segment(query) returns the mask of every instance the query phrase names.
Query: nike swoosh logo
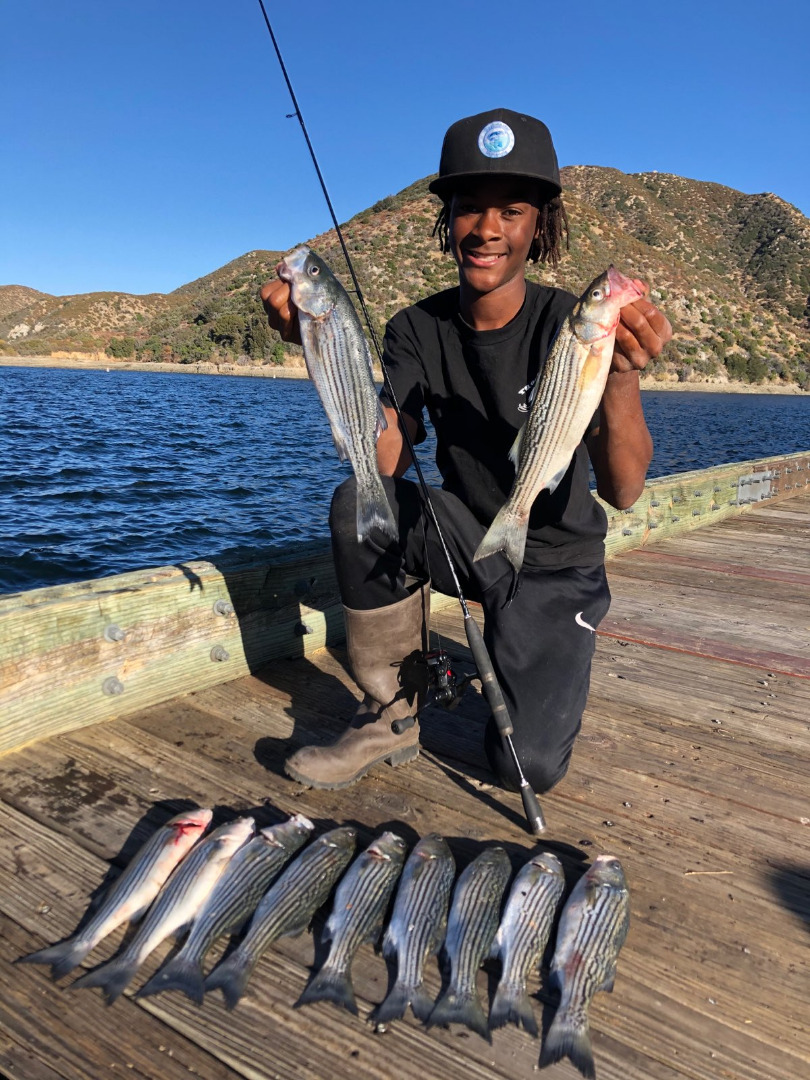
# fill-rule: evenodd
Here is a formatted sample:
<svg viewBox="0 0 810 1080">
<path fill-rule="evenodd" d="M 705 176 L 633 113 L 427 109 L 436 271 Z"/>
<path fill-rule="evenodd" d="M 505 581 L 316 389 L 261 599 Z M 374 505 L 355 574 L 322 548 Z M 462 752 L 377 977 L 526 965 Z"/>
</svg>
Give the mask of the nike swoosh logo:
<svg viewBox="0 0 810 1080">
<path fill-rule="evenodd" d="M 596 631 L 594 627 L 592 626 L 582 618 L 583 612 L 581 611 L 576 614 L 575 619 L 576 623 L 580 626 L 589 630 L 595 633 Z"/>
</svg>

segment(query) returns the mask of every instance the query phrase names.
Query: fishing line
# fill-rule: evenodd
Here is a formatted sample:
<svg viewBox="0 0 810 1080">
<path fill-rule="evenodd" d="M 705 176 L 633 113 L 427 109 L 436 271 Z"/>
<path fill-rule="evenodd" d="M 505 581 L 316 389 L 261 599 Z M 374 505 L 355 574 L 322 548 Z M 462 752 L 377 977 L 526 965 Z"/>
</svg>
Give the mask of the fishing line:
<svg viewBox="0 0 810 1080">
<path fill-rule="evenodd" d="M 539 803 L 524 774 L 512 740 L 513 726 L 479 627 L 471 615 L 429 494 L 429 489 L 426 482 L 384 361 L 382 351 L 358 280 L 302 114 L 263 0 L 258 0 L 294 109 L 288 118 L 297 117 L 327 205 L 382 372 L 387 392 L 396 412 L 405 445 L 410 454 L 424 502 L 432 520 L 455 587 L 463 614 L 466 634 L 483 690 L 499 732 L 509 751 L 516 767 L 524 809 L 530 831 L 537 836 L 545 830 L 545 822 Z"/>
</svg>

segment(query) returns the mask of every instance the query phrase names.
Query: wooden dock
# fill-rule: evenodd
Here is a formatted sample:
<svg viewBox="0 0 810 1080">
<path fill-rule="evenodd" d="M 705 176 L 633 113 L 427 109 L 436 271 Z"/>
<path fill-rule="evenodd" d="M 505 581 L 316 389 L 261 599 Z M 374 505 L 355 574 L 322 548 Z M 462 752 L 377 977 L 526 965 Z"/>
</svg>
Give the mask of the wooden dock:
<svg viewBox="0 0 810 1080">
<path fill-rule="evenodd" d="M 588 708 L 569 774 L 542 802 L 549 829 L 542 846 L 561 855 L 570 883 L 599 852 L 615 853 L 624 864 L 631 890 L 631 927 L 612 994 L 598 994 L 590 1013 L 598 1080 L 799 1080 L 810 1075 L 810 493 L 806 490 L 608 560 L 612 610 L 600 629 Z M 336 734 L 354 708 L 353 689 L 341 647 L 325 647 L 131 713 L 46 737 L 0 757 L 0 920 L 0 1076 L 22 1080 L 94 1080 L 115 1076 L 146 1080 L 311 1078 L 427 1080 L 574 1079 L 579 1075 L 567 1061 L 538 1073 L 539 1043 L 514 1027 L 495 1032 L 491 1045 L 465 1029 L 425 1031 L 411 1016 L 376 1035 L 365 1019 L 388 985 L 385 963 L 367 946 L 353 966 L 360 1018 L 325 1004 L 294 1009 L 316 954 L 314 935 L 280 941 L 264 955 L 237 1010 L 227 1013 L 217 992 L 199 1008 L 175 993 L 134 1001 L 130 994 L 107 1009 L 99 993 L 52 983 L 44 967 L 12 966 L 15 958 L 72 933 L 92 895 L 161 820 L 189 805 L 214 806 L 220 818 L 252 810 L 264 826 L 296 810 L 314 818 L 319 829 L 355 822 L 364 843 L 386 826 L 411 840 L 435 830 L 447 837 L 460 868 L 488 842 L 502 842 L 517 866 L 535 846 L 525 831 L 519 798 L 493 787 L 480 746 L 486 708 L 473 690 L 454 713 L 431 708 L 423 721 L 423 752 L 416 763 L 395 770 L 383 765 L 346 792 L 304 791 L 282 774 L 282 758 L 299 744 Z M 446 606 L 434 617 L 434 632 L 462 665 L 468 655 L 458 606 Z M 90 954 L 89 968 L 118 950 L 121 930 Z M 552 1001 L 537 978 L 536 1016 L 547 1025 Z M 168 953 L 165 945 L 145 965 L 130 989 L 136 990 Z M 492 992 L 496 968 L 480 972 L 481 993 Z M 430 963 L 428 985 L 439 991 L 439 967 Z"/>
</svg>

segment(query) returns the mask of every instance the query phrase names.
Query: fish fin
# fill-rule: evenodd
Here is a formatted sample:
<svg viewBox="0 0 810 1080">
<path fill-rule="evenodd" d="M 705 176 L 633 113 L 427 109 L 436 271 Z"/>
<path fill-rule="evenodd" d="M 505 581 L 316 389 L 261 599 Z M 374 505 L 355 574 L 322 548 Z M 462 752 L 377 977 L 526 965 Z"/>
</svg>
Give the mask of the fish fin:
<svg viewBox="0 0 810 1080">
<path fill-rule="evenodd" d="M 330 423 L 331 433 L 336 450 L 340 461 L 343 462 L 349 460 L 349 445 L 343 432 L 334 424 Z"/>
<path fill-rule="evenodd" d="M 529 998 L 524 987 L 500 983 L 497 989 L 490 1009 L 489 1026 L 491 1030 L 505 1026 L 509 1023 L 514 1023 L 518 1028 L 523 1027 L 534 1037 L 538 1038 L 538 1029 Z"/>
<path fill-rule="evenodd" d="M 349 972 L 335 967 L 323 967 L 306 987 L 297 1002 L 295 1007 L 319 1001 L 330 1001 L 358 1016 L 358 1009 Z"/>
<path fill-rule="evenodd" d="M 377 402 L 377 416 L 375 432 L 375 442 L 384 431 L 388 428 L 388 422 L 385 415 L 382 403 L 378 397 Z"/>
<path fill-rule="evenodd" d="M 120 958 L 115 958 L 79 978 L 70 985 L 70 989 L 100 987 L 104 992 L 107 1004 L 111 1005 L 120 996 L 135 974 L 139 966 L 138 959 L 131 959 L 124 954 Z"/>
<path fill-rule="evenodd" d="M 398 980 L 383 1001 L 371 1013 L 369 1019 L 375 1023 L 387 1023 L 394 1020 L 403 1018 L 408 1007 L 411 1003 L 414 995 L 414 990 Z"/>
<path fill-rule="evenodd" d="M 592 347 L 583 365 L 578 382 L 578 393 L 584 393 L 601 379 L 607 377 L 607 371 L 604 361 L 604 349 Z M 611 357 L 613 351 L 611 347 L 610 353 Z"/>
<path fill-rule="evenodd" d="M 545 488 L 550 494 L 554 492 L 566 474 L 570 465 L 570 461 L 552 476 L 545 486 Z"/>
<path fill-rule="evenodd" d="M 427 1027 L 438 1026 L 447 1026 L 451 1023 L 461 1023 L 491 1042 L 491 1036 L 484 1012 L 476 992 L 457 993 L 450 989 L 440 997 L 430 1014 L 426 1022 Z"/>
<path fill-rule="evenodd" d="M 217 988 L 221 989 L 228 1009 L 233 1010 L 243 995 L 254 966 L 250 958 L 238 949 L 225 959 L 205 979 L 204 988 L 206 992 Z"/>
<path fill-rule="evenodd" d="M 519 431 L 513 443 L 508 456 L 517 471 L 519 466 L 521 450 L 525 428 L 525 424 Z"/>
<path fill-rule="evenodd" d="M 599 988 L 599 989 L 611 993 L 614 988 L 615 977 L 617 972 L 617 963 L 615 960 L 607 970 L 604 979 Z"/>
<path fill-rule="evenodd" d="M 539 1062 L 541 1068 L 561 1060 L 567 1056 L 587 1080 L 595 1080 L 595 1065 L 591 1046 L 587 1021 L 582 1015 L 578 1017 L 571 1014 L 557 1012 L 542 1046 Z"/>
<path fill-rule="evenodd" d="M 503 552 L 515 570 L 519 572 L 523 563 L 528 525 L 528 514 L 521 516 L 511 509 L 508 502 L 501 508 L 475 552 L 474 561 L 478 561 L 497 552 Z"/>
<path fill-rule="evenodd" d="M 70 938 L 63 942 L 45 948 L 19 958 L 14 962 L 21 963 L 50 964 L 52 979 L 57 980 L 71 972 L 74 968 L 80 964 L 92 949 L 92 945 L 74 938 Z"/>
<path fill-rule="evenodd" d="M 391 923 L 390 923 L 383 936 L 381 944 L 381 951 L 383 956 L 390 959 L 397 955 L 398 943 Z"/>
<path fill-rule="evenodd" d="M 362 542 L 374 528 L 378 528 L 388 539 L 395 540 L 398 536 L 398 529 L 387 497 L 381 484 L 376 482 L 366 485 L 357 484 L 357 528 L 358 542 Z"/>
<path fill-rule="evenodd" d="M 411 1007 L 415 1017 L 422 1022 L 426 1023 L 434 1007 L 434 1002 L 422 984 L 412 992 Z"/>
<path fill-rule="evenodd" d="M 201 963 L 191 960 L 187 960 L 178 955 L 163 966 L 135 995 L 138 999 L 169 990 L 180 990 L 198 1004 L 202 1004 L 204 999 L 204 977 Z"/>
</svg>

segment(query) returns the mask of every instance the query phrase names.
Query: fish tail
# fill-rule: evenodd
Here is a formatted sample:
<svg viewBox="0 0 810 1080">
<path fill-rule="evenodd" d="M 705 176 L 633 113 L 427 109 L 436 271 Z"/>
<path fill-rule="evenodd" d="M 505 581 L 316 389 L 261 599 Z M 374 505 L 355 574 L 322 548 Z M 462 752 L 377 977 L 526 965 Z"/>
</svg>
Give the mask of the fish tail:
<svg viewBox="0 0 810 1080">
<path fill-rule="evenodd" d="M 243 995 L 255 963 L 237 949 L 232 955 L 222 962 L 209 974 L 204 983 L 204 990 L 208 991 L 218 988 L 222 990 L 227 1009 L 233 1010 Z"/>
<path fill-rule="evenodd" d="M 19 958 L 16 962 L 21 963 L 50 964 L 52 977 L 56 980 L 66 975 L 82 962 L 92 948 L 92 944 L 73 938 L 57 944 L 50 946 Z"/>
<path fill-rule="evenodd" d="M 376 1023 L 387 1023 L 394 1020 L 403 1018 L 415 995 L 413 989 L 402 982 L 397 981 L 385 999 L 371 1012 L 370 1019 Z"/>
<path fill-rule="evenodd" d="M 180 990 L 198 1004 L 203 1004 L 205 987 L 202 966 L 198 961 L 188 960 L 178 955 L 162 967 L 136 994 L 136 998 L 142 998 L 170 990 Z"/>
<path fill-rule="evenodd" d="M 398 529 L 388 500 L 378 474 L 371 480 L 357 485 L 357 528 L 358 542 L 364 541 L 373 529 L 379 529 L 388 539 L 395 540 L 398 536 Z"/>
<path fill-rule="evenodd" d="M 107 1004 L 111 1005 L 122 993 L 135 974 L 139 965 L 139 961 L 123 955 L 108 962 L 81 977 L 71 984 L 70 989 L 100 987 L 104 992 Z"/>
<path fill-rule="evenodd" d="M 510 1023 L 514 1023 L 518 1028 L 522 1027 L 534 1037 L 538 1037 L 538 1029 L 529 998 L 524 988 L 513 984 L 498 985 L 490 1010 L 489 1027 L 492 1030 L 503 1027 Z"/>
<path fill-rule="evenodd" d="M 305 988 L 298 1001 L 296 1007 L 318 1001 L 330 1001 L 356 1015 L 358 1014 L 358 1009 L 353 988 L 348 971 L 339 969 L 335 967 L 323 967 Z"/>
<path fill-rule="evenodd" d="M 461 1023 L 491 1042 L 491 1036 L 485 1015 L 477 994 L 474 990 L 459 993 L 449 989 L 436 1003 L 427 1020 L 427 1026 L 447 1026 L 451 1023 Z"/>
<path fill-rule="evenodd" d="M 494 519 L 474 555 L 474 562 L 498 552 L 503 552 L 516 571 L 520 571 L 524 557 L 528 524 L 528 515 L 519 514 L 507 504 L 503 506 Z"/>
<path fill-rule="evenodd" d="M 595 1080 L 595 1065 L 590 1040 L 587 1020 L 584 1016 L 558 1011 L 545 1038 L 540 1055 L 539 1065 L 541 1068 L 558 1061 L 567 1056 L 587 1080 Z"/>
<path fill-rule="evenodd" d="M 411 1008 L 416 1018 L 425 1024 L 434 1008 L 434 1002 L 425 989 L 421 985 L 412 992 Z"/>
</svg>

